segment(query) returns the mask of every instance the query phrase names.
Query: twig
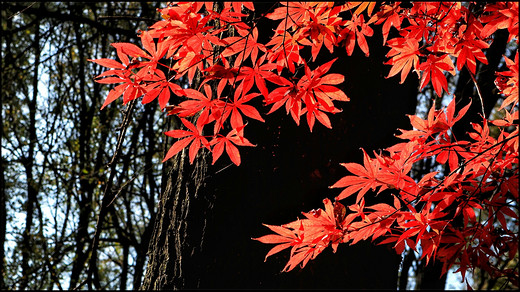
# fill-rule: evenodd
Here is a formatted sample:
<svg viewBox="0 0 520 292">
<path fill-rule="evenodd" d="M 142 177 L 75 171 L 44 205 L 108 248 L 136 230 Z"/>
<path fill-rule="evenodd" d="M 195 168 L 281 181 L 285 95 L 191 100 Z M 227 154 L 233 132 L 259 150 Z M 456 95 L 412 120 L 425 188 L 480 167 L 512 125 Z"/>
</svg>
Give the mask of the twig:
<svg viewBox="0 0 520 292">
<path fill-rule="evenodd" d="M 469 69 L 465 63 L 465 66 L 469 73 L 474 83 L 477 90 L 478 95 L 480 99 L 481 104 L 481 108 L 483 117 L 486 117 L 485 112 L 483 99 L 480 88 L 476 80 L 474 75 Z"/>
<path fill-rule="evenodd" d="M 136 98 L 130 102 L 125 115 L 118 138 L 118 142 L 113 156 L 109 164 L 110 170 L 110 174 L 106 184 L 102 199 L 102 200 L 92 244 L 91 252 L 86 280 L 88 289 L 92 291 L 92 277 L 95 264 L 102 224 L 107 211 L 107 208 L 113 200 L 112 184 L 115 174 L 115 170 L 116 164 L 114 163 L 120 152 L 125 135 L 136 100 Z"/>
</svg>

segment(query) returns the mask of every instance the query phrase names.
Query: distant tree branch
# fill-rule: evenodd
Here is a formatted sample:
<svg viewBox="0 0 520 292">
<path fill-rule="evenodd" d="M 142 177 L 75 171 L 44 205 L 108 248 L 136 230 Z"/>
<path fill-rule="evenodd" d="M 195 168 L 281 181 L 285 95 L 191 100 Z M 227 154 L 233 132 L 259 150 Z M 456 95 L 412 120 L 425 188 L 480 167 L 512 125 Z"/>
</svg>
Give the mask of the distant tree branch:
<svg viewBox="0 0 520 292">
<path fill-rule="evenodd" d="M 62 21 L 68 21 L 80 23 L 88 25 L 99 30 L 113 34 L 118 34 L 126 36 L 132 38 L 136 38 L 136 32 L 135 30 L 119 28 L 120 27 L 106 25 L 102 23 L 96 19 L 92 19 L 85 17 L 82 15 L 77 15 L 67 14 L 60 11 L 52 11 L 48 9 L 45 5 L 41 4 L 40 7 L 24 6 L 26 5 L 15 3 L 10 3 L 10 8 L 13 10 L 20 10 L 12 16 L 22 13 L 30 14 L 34 15 L 38 15 L 43 18 L 51 18 Z M 106 17 L 99 17 L 102 18 L 108 18 Z"/>
</svg>

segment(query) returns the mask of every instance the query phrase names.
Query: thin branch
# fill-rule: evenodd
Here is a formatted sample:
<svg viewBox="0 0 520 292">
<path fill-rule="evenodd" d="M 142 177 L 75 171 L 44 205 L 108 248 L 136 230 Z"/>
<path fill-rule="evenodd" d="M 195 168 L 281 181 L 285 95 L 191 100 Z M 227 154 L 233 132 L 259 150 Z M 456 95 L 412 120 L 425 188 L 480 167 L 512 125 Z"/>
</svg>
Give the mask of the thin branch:
<svg viewBox="0 0 520 292">
<path fill-rule="evenodd" d="M 478 95 L 480 99 L 481 105 L 482 115 L 483 117 L 487 116 L 485 114 L 484 104 L 482 94 L 479 86 L 475 78 L 475 75 L 471 72 L 467 66 L 467 64 L 465 64 L 466 69 L 468 70 L 469 74 L 471 77 L 474 83 L 477 90 Z"/>
<path fill-rule="evenodd" d="M 92 290 L 92 278 L 93 272 L 96 262 L 97 252 L 102 225 L 107 212 L 107 208 L 112 200 L 114 195 L 111 189 L 112 187 L 112 183 L 114 179 L 116 171 L 116 165 L 114 162 L 119 155 L 121 150 L 123 141 L 129 124 L 131 114 L 132 114 L 136 100 L 136 98 L 130 102 L 123 120 L 120 133 L 119 132 L 118 142 L 113 157 L 108 165 L 110 168 L 110 174 L 106 184 L 99 213 L 93 240 L 86 282 L 89 290 Z"/>
</svg>

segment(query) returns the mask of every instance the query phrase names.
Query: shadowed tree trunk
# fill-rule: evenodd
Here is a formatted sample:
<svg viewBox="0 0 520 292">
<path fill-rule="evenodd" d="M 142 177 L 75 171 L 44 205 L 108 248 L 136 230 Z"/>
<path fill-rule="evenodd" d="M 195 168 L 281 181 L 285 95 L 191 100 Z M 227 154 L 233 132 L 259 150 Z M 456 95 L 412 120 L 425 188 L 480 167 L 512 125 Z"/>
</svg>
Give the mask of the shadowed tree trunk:
<svg viewBox="0 0 520 292">
<path fill-rule="evenodd" d="M 198 275 L 193 273 L 193 269 L 188 268 L 200 253 L 204 237 L 205 226 L 209 217 L 205 213 L 211 209 L 211 200 L 203 197 L 201 193 L 207 169 L 207 163 L 204 155 L 199 155 L 193 165 L 189 165 L 185 151 L 173 158 L 166 179 L 166 185 L 160 196 L 155 223 L 149 249 L 149 262 L 144 281 L 141 288 L 146 290 L 157 289 L 181 289 L 198 287 Z"/>
<path fill-rule="evenodd" d="M 5 171 L 7 164 L 4 158 L 3 148 L 4 130 L 4 113 L 3 109 L 4 101 L 4 94 L 0 94 L 0 143 L 1 147 L 0 148 L 0 289 L 7 289 L 4 277 L 6 276 L 5 257 L 5 246 L 7 222 L 7 211 L 6 204 L 7 200 L 6 191 L 6 186 Z M 11 47 L 11 42 L 10 38 L 2 38 L 2 42 L 5 43 L 6 51 L 2 53 L 2 57 L 0 60 L 0 69 L 3 72 L 7 62 L 12 62 Z M 12 19 L 6 19 L 6 27 L 8 31 L 12 29 Z M 4 27 L 3 24 L 0 28 L 0 34 L 4 36 Z M 7 78 L 2 75 L 1 80 L 2 83 L 6 82 Z"/>
<path fill-rule="evenodd" d="M 277 225 L 292 221 L 304 211 L 323 207 L 322 200 L 327 197 L 333 199 L 340 191 L 334 192 L 327 188 L 348 172 L 338 163 L 362 161 L 361 146 L 369 152 L 392 145 L 396 140 L 397 128 L 408 128 L 407 114 L 415 113 L 418 80 L 411 77 L 404 85 L 399 85 L 397 78 L 385 79 L 389 68 L 383 65 L 386 51 L 381 45 L 383 37 L 376 35 L 368 40 L 371 49 L 369 59 L 357 47 L 352 57 L 347 56 L 344 48 L 337 48 L 333 55 L 325 54 L 316 64 L 339 58 L 329 71 L 345 74 L 344 92 L 351 98 L 350 102 L 337 105 L 344 111 L 331 117 L 333 129 L 327 129 L 318 123 L 311 134 L 303 118 L 300 127 L 281 110 L 266 117 L 266 123 L 250 122 L 245 130 L 250 141 L 258 146 L 240 148 L 242 163 L 238 168 L 224 156 L 214 165 L 209 165 L 209 158 L 199 155 L 192 166 L 187 160 L 187 152 L 183 151 L 163 166 L 168 170 L 165 187 L 160 195 L 153 233 L 148 252 L 149 258 L 147 270 L 141 289 L 262 289 L 299 288 L 396 289 L 400 257 L 389 246 L 376 246 L 368 242 L 362 242 L 352 246 L 340 245 L 335 255 L 329 248 L 303 269 L 298 268 L 288 273 L 280 273 L 288 259 L 288 252 L 271 257 L 264 263 L 265 255 L 271 247 L 252 240 L 269 232 L 261 223 Z M 271 32 L 268 22 L 258 24 L 259 35 L 269 36 Z M 255 12 L 259 14 L 262 8 L 255 6 Z M 381 193 L 375 200 L 386 199 Z"/>
</svg>

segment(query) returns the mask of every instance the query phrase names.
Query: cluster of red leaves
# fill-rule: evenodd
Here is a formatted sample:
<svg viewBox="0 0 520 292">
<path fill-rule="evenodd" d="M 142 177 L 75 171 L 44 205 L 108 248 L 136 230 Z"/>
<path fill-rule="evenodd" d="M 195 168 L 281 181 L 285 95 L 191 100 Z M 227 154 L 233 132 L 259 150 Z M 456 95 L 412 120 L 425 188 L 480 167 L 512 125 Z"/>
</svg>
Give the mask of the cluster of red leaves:
<svg viewBox="0 0 520 292">
<path fill-rule="evenodd" d="M 325 208 L 302 214 L 307 218 L 279 226 L 265 225 L 275 233 L 254 239 L 263 243 L 276 244 L 268 253 L 266 258 L 287 248 L 291 247 L 290 258 L 283 271 L 289 271 L 299 265 L 303 267 L 330 244 L 335 252 L 339 243 L 354 244 L 361 240 L 384 238 L 379 244 L 393 243 L 395 250 L 402 254 L 406 245 L 415 251 L 420 244 L 422 255 L 428 263 L 432 259 L 443 262 L 443 272 L 455 265 L 464 278 L 466 271 L 476 268 L 483 269 L 495 278 L 505 277 L 518 287 L 518 269 L 499 269 L 503 255 L 513 260 L 518 250 L 518 121 L 518 111 L 514 109 L 518 102 L 518 52 L 514 61 L 504 57 L 509 71 L 497 73 L 495 83 L 505 98 L 500 108 L 504 113 L 505 119 L 489 121 L 499 129 L 498 137 L 491 137 L 488 121 L 484 119 L 482 124 L 473 124 L 472 141 L 462 141 L 451 135 L 453 125 L 467 112 L 469 104 L 455 114 L 454 98 L 445 110 L 436 110 L 432 107 L 426 120 L 414 115 L 409 117 L 414 130 L 402 131 L 400 138 L 408 141 L 388 148 L 371 158 L 365 151 L 363 165 L 352 163 L 342 164 L 352 175 L 345 176 L 330 188 L 344 188 L 332 204 L 329 199 L 324 200 Z M 471 74 L 475 74 L 478 61 L 487 65 L 487 60 L 482 50 L 489 47 L 491 35 L 498 29 L 508 28 L 509 40 L 518 39 L 518 3 L 498 3 L 486 5 L 482 17 L 477 18 L 462 3 L 415 3 L 411 9 L 402 9 L 399 2 L 383 6 L 367 23 L 383 24 L 384 43 L 390 47 L 388 64 L 392 66 L 388 78 L 401 72 L 401 84 L 412 68 L 419 74 L 421 90 L 430 82 L 436 93 L 442 97 L 442 90 L 449 91 L 445 71 L 454 74 L 465 65 Z M 410 177 L 413 166 L 430 159 L 446 167 L 446 173 L 430 172 L 417 179 Z M 384 190 L 390 190 L 394 199 L 393 205 L 382 203 L 366 206 L 364 197 L 368 191 L 377 191 L 377 195 Z M 357 194 L 355 203 L 346 208 L 338 201 Z M 387 40 L 391 26 L 399 29 L 400 37 Z M 368 48 L 364 48 L 365 41 L 358 39 L 359 46 L 368 56 Z M 372 34 L 365 29 L 357 31 L 361 36 Z M 406 17 L 407 27 L 400 27 Z M 350 21 L 357 22 L 357 13 Z M 345 216 L 347 208 L 351 212 Z M 462 224 L 456 223 L 459 217 Z"/>
<path fill-rule="evenodd" d="M 97 82 L 108 84 L 120 84 L 110 91 L 102 107 L 103 108 L 121 96 L 124 104 L 142 96 L 142 103 L 148 103 L 157 98 L 161 108 L 182 118 L 192 117 L 201 130 L 207 125 L 214 122 L 213 133 L 206 133 L 205 139 L 212 139 L 206 148 L 213 153 L 213 147 L 233 133 L 240 138 L 239 146 L 254 146 L 243 136 L 244 116 L 264 122 L 257 108 L 244 103 L 263 96 L 263 103 L 272 107 L 268 114 L 284 106 L 298 125 L 301 117 L 305 114 L 311 131 L 316 120 L 327 127 L 331 127 L 328 115 L 340 112 L 332 102 L 350 100 L 337 86 L 345 80 L 341 74 L 324 74 L 332 67 L 332 61 L 312 70 L 301 56 L 300 51 L 305 47 L 311 47 L 312 61 L 316 58 L 324 45 L 331 54 L 336 47 L 344 47 L 349 56 L 357 45 L 369 57 L 369 48 L 366 38 L 373 35 L 372 24 L 382 25 L 384 44 L 390 47 L 388 65 L 392 66 L 387 78 L 401 73 L 401 84 L 412 69 L 419 74 L 421 90 L 430 82 L 438 96 L 448 89 L 445 71 L 454 74 L 464 66 L 474 75 L 478 61 L 486 64 L 487 60 L 482 50 L 489 47 L 490 37 L 497 29 L 507 28 L 510 34 L 509 39 L 518 39 L 518 23 L 513 16 L 518 15 L 518 3 L 507 2 L 486 5 L 480 18 L 471 13 L 472 3 L 467 7 L 458 2 L 417 2 L 410 8 L 402 8 L 400 2 L 380 5 L 379 10 L 373 14 L 376 2 L 347 2 L 342 5 L 323 2 L 285 2 L 264 17 L 279 22 L 270 41 L 264 44 L 258 42 L 258 31 L 253 20 L 251 25 L 245 22 L 246 11 L 254 11 L 253 2 L 225 2 L 217 13 L 217 5 L 210 2 L 180 2 L 159 10 L 163 18 L 140 34 L 143 49 L 131 43 L 113 43 L 121 63 L 111 59 L 96 59 L 91 61 L 111 69 L 99 75 Z M 185 90 L 175 81 L 185 77 L 191 85 L 197 73 L 202 75 L 198 89 Z M 168 159 L 189 145 L 185 140 L 171 148 L 164 160 Z M 388 39 L 391 26 L 399 30 L 399 37 Z M 199 147 L 195 145 L 190 147 L 190 160 L 193 161 Z M 237 155 L 229 158 L 236 164 L 240 163 L 239 151 L 231 151 Z M 502 85 L 509 78 L 502 75 Z M 206 83 L 216 84 L 207 90 Z M 228 134 L 220 134 L 226 128 Z M 260 94 L 251 91 L 256 88 Z M 456 58 L 456 65 L 451 61 Z"/>
<path fill-rule="evenodd" d="M 212 152 L 214 162 L 219 158 L 224 146 L 232 162 L 239 165 L 241 161 L 239 151 L 235 146 L 254 146 L 244 137 L 245 117 L 265 122 L 257 108 L 251 105 L 256 97 L 263 97 L 263 103 L 273 106 L 268 114 L 284 105 L 297 124 L 305 114 L 311 131 L 316 120 L 328 128 L 332 127 L 327 114 L 341 112 L 334 106 L 333 101 L 349 101 L 348 97 L 336 86 L 345 80 L 341 74 L 327 74 L 334 60 L 312 69 L 300 55 L 300 48 L 311 45 L 314 59 L 323 44 L 332 52 L 333 46 L 338 44 L 337 36 L 344 21 L 336 15 L 346 9 L 342 6 L 334 8 L 327 3 L 290 3 L 276 9 L 265 17 L 273 20 L 284 19 L 269 42 L 265 44 L 258 43 L 258 29 L 242 21 L 249 15 L 242 13 L 244 9 L 254 11 L 253 3 L 225 2 L 218 13 L 211 2 L 185 2 L 170 5 L 160 10 L 163 20 L 152 25 L 149 31 L 141 31 L 140 38 L 145 51 L 131 43 L 114 43 L 118 56 L 122 63 L 109 59 L 90 60 L 105 67 L 114 68 L 97 76 L 97 82 L 107 84 L 122 83 L 110 91 L 102 109 L 122 95 L 124 104 L 142 96 L 142 102 L 147 103 L 157 98 L 162 109 L 183 119 L 182 122 L 190 131 L 179 130 L 167 131 L 166 135 L 181 139 L 173 144 L 164 159 L 168 159 L 189 146 L 189 157 L 192 162 L 201 146 Z M 198 88 L 190 89 L 181 88 L 176 81 L 184 77 L 191 85 L 197 73 L 201 75 Z M 205 133 L 204 126 L 214 123 L 212 133 Z M 296 75 L 297 68 L 302 68 L 303 76 Z M 283 77 L 280 73 L 289 71 L 291 76 Z M 172 102 L 172 92 L 177 98 Z M 170 60 L 167 65 L 161 59 Z M 221 134 L 226 128 L 228 134 Z M 186 121 L 189 116 L 193 122 Z M 269 92 L 269 86 L 275 88 Z"/>
<path fill-rule="evenodd" d="M 391 49 L 387 55 L 390 59 L 386 64 L 393 65 L 387 77 L 391 77 L 401 72 L 401 83 L 404 81 L 412 68 L 420 77 L 420 89 L 431 83 L 438 96 L 442 96 L 443 90 L 448 93 L 448 83 L 445 75 L 445 71 L 455 76 L 456 70 L 460 70 L 465 66 L 474 75 L 476 71 L 477 61 L 487 65 L 487 60 L 482 50 L 488 48 L 491 40 L 490 36 L 498 29 L 507 28 L 509 32 L 509 40 L 515 39 L 518 43 L 518 3 L 503 2 L 486 5 L 482 17 L 476 17 L 472 12 L 473 6 L 478 4 L 470 2 L 469 7 L 465 6 L 462 2 L 416 2 L 411 9 L 402 9 L 399 2 L 391 4 L 382 6 L 381 10 L 370 19 L 369 23 L 383 24 L 383 44 L 387 44 Z M 400 36 L 386 41 L 390 30 L 392 26 L 398 29 Z M 409 25 L 402 27 L 405 19 Z M 456 58 L 456 66 L 451 60 Z"/>
<path fill-rule="evenodd" d="M 141 97 L 144 104 L 157 99 L 162 110 L 179 118 L 185 129 L 168 130 L 165 134 L 178 140 L 170 147 L 163 162 L 187 148 L 191 163 L 202 147 L 211 152 L 214 164 L 225 150 L 232 162 L 239 166 L 241 159 L 237 146 L 255 146 L 244 137 L 246 118 L 264 122 L 257 104 L 272 105 L 267 115 L 283 107 L 298 125 L 304 114 L 311 132 L 316 121 L 331 129 L 329 115 L 340 112 L 333 101 L 349 101 L 347 95 L 337 86 L 345 81 L 343 74 L 329 73 L 335 60 L 313 65 L 323 46 L 332 54 L 336 48 L 342 48 L 351 56 L 356 46 L 369 57 L 368 37 L 373 35 L 373 26 L 382 25 L 383 44 L 389 48 L 387 64 L 391 66 L 387 79 L 400 73 L 402 84 L 411 70 L 418 74 L 421 91 L 430 83 L 439 97 L 449 90 L 445 73 L 455 74 L 464 67 L 474 76 L 479 63 L 487 64 L 485 53 L 498 29 L 508 29 L 510 41 L 518 41 L 518 2 L 500 2 L 489 4 L 453 2 L 414 2 L 408 5 L 402 3 L 348 2 L 341 5 L 330 2 L 283 2 L 263 17 L 279 23 L 266 44 L 259 42 L 257 20 L 249 16 L 255 9 L 253 2 L 177 2 L 159 10 L 163 19 L 140 33 L 142 48 L 130 43 L 112 43 L 120 62 L 106 58 L 90 60 L 110 69 L 97 76 L 97 83 L 117 84 L 108 94 L 102 108 L 122 96 L 124 104 Z M 415 130 L 401 132 L 400 137 L 409 141 L 386 149 L 389 155 L 377 154 L 372 159 L 364 152 L 364 165 L 349 163 L 343 165 L 354 175 L 345 177 L 333 186 L 346 188 L 336 200 L 358 193 L 356 203 L 348 208 L 325 200 L 326 210 L 304 213 L 307 218 L 281 227 L 267 226 L 280 235 L 258 239 L 267 243 L 280 243 L 268 256 L 292 245 L 291 258 L 285 271 L 313 258 L 330 243 L 335 249 L 338 243 L 386 236 L 386 242 L 394 241 L 397 251 L 403 251 L 405 243 L 413 249 L 420 243 L 427 258 L 444 259 L 447 268 L 455 263 L 464 271 L 469 267 L 480 266 L 495 274 L 499 272 L 481 262 L 485 255 L 493 256 L 497 248 L 516 250 L 517 237 L 510 234 L 506 218 L 518 218 L 510 201 L 518 197 L 518 161 L 513 157 L 518 156 L 518 127 L 511 122 L 519 116 L 513 109 L 518 104 L 518 53 L 514 61 L 504 58 L 509 71 L 498 73 L 495 83 L 505 98 L 500 110 L 505 110 L 505 119 L 490 122 L 503 130 L 498 137 L 490 137 L 488 122 L 474 126 L 473 141 L 459 141 L 449 135 L 451 127 L 464 113 L 467 107 L 456 116 L 453 101 L 444 112 L 431 110 L 426 121 L 410 115 Z M 448 166 L 449 174 L 430 173 L 416 181 L 408 175 L 416 162 L 430 158 Z M 364 207 L 364 194 L 377 189 L 396 189 L 394 205 L 380 204 Z M 460 230 L 450 225 L 450 220 L 459 215 L 464 217 L 465 226 Z M 311 60 L 305 60 L 300 52 L 310 48 Z M 390 37 L 392 26 L 399 33 Z M 483 193 L 491 194 L 484 199 L 478 197 Z M 505 231 L 497 233 L 495 224 Z M 355 213 L 344 216 L 347 209 Z M 478 219 L 474 209 L 481 210 Z"/>
<path fill-rule="evenodd" d="M 518 204 L 519 198 L 518 139 L 519 135 L 518 124 L 512 121 L 518 118 L 518 109 L 511 113 L 505 109 L 505 119 L 490 121 L 499 131 L 498 137 L 491 136 L 488 121 L 483 119 L 483 126 L 473 123 L 473 131 L 469 134 L 473 141 L 458 140 L 450 134 L 452 127 L 468 111 L 468 104 L 455 115 L 455 103 L 453 99 L 445 110 L 435 110 L 435 105 L 430 109 L 426 121 L 415 115 L 409 117 L 414 130 L 402 130 L 398 137 L 406 141 L 392 146 L 371 157 L 364 151 L 363 164 L 351 163 L 342 164 L 351 174 L 340 179 L 330 188 L 343 188 L 333 204 L 325 199 L 325 210 L 316 210 L 302 214 L 307 218 L 279 226 L 265 225 L 279 235 L 267 235 L 255 239 L 265 243 L 278 244 L 266 255 L 269 256 L 291 246 L 291 257 L 284 270 L 290 270 L 299 264 L 303 266 L 330 244 L 335 252 L 339 242 L 354 244 L 361 240 L 384 238 L 379 244 L 392 243 L 397 253 L 403 253 L 406 245 L 415 250 L 420 245 L 427 262 L 434 259 L 444 263 L 443 272 L 456 264 L 463 277 L 468 269 L 481 268 L 494 277 L 506 276 L 517 286 L 518 270 L 500 270 L 495 263 L 505 254 L 512 260 L 518 250 Z M 412 166 L 431 158 L 448 169 L 444 174 L 437 171 L 427 173 L 418 180 L 411 177 Z M 389 189 L 394 199 L 392 204 L 380 203 L 365 206 L 365 196 L 370 190 L 378 193 Z M 357 193 L 355 203 L 347 207 L 351 211 L 347 214 L 344 206 L 338 202 Z M 463 224 L 453 223 L 458 217 Z"/>
</svg>

